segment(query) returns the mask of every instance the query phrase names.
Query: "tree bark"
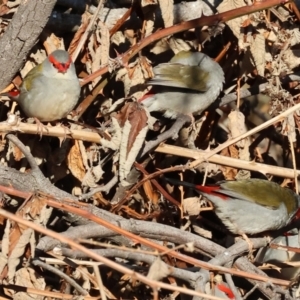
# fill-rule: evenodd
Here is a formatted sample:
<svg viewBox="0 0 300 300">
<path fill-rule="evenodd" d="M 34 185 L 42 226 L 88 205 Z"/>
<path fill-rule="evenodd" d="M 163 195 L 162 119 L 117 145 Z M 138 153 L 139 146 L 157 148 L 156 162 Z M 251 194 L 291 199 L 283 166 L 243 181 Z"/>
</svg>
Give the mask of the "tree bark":
<svg viewBox="0 0 300 300">
<path fill-rule="evenodd" d="M 56 0 L 22 0 L 13 18 L 6 31 L 0 39 L 0 79 L 1 77 L 0 86 L 0 91 L 9 84 L 17 72 L 22 66 L 27 55 L 35 43 L 46 24 L 56 2 Z"/>
</svg>

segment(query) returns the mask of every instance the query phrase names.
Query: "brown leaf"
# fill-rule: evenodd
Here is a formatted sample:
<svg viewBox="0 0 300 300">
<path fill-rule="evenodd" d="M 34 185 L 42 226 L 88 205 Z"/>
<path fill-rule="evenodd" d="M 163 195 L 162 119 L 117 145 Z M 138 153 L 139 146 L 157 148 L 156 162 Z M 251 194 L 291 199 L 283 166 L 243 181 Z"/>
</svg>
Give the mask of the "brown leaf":
<svg viewBox="0 0 300 300">
<path fill-rule="evenodd" d="M 137 136 L 140 132 L 141 130 L 147 126 L 148 117 L 144 108 L 140 104 L 136 103 L 132 103 L 132 110 L 128 115 L 128 120 L 132 126 L 131 131 L 129 135 L 127 146 L 127 154 L 131 149 L 135 141 Z"/>
<path fill-rule="evenodd" d="M 71 172 L 73 176 L 74 176 L 81 181 L 84 177 L 86 172 L 85 171 L 84 165 L 82 159 L 82 157 L 79 146 L 79 142 L 75 140 L 75 142 L 73 146 L 71 148 L 67 156 L 67 165 Z"/>
<path fill-rule="evenodd" d="M 82 22 L 81 25 L 74 36 L 68 49 L 69 54 L 72 56 L 73 56 L 74 51 L 75 51 L 78 44 L 80 40 L 80 39 L 86 30 L 87 27 L 89 23 L 89 18 L 85 15 L 87 14 L 83 14 L 82 18 Z"/>
<path fill-rule="evenodd" d="M 2 16 L 6 14 L 10 11 L 10 8 L 6 5 L 7 1 L 8 0 L 3 0 L 1 1 L 2 3 L 0 5 L 0 16 Z"/>
<path fill-rule="evenodd" d="M 236 168 L 228 167 L 221 167 L 223 175 L 224 176 L 226 180 L 234 180 L 236 175 L 237 175 L 238 171 Z M 233 145 L 230 146 L 230 147 L 223 150 L 222 150 L 220 154 L 223 156 L 238 158 L 238 149 Z"/>
</svg>

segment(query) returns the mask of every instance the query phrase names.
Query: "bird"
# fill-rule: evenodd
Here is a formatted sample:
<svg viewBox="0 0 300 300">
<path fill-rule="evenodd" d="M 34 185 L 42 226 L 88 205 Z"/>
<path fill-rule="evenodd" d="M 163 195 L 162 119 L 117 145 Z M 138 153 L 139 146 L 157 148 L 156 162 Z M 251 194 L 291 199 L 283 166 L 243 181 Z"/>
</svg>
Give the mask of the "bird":
<svg viewBox="0 0 300 300">
<path fill-rule="evenodd" d="M 168 63 L 163 63 L 153 68 L 154 77 L 146 84 L 155 86 L 155 93 L 150 92 L 142 97 L 139 102 L 147 108 L 149 112 L 158 111 L 164 112 L 164 117 L 175 119 L 181 114 L 192 116 L 195 114 L 200 114 L 216 100 L 222 89 L 224 81 L 224 73 L 220 65 L 204 53 L 187 51 L 181 51 L 174 56 Z"/>
<path fill-rule="evenodd" d="M 28 117 L 32 117 L 42 122 L 50 122 L 64 118 L 74 108 L 78 101 L 80 93 L 80 84 L 76 72 L 74 64 L 68 52 L 64 50 L 55 50 L 40 64 L 34 67 L 24 78 L 19 90 L 7 94 L 13 97 L 20 106 L 23 111 Z"/>
<path fill-rule="evenodd" d="M 181 185 L 193 189 L 204 196 L 213 203 L 215 213 L 226 227 L 234 234 L 247 235 L 253 235 L 267 231 L 277 230 L 289 224 L 294 217 L 298 217 L 298 212 L 300 205 L 300 197 L 291 190 L 280 186 L 277 183 L 261 179 L 247 179 L 232 181 L 221 181 L 211 186 L 203 186 L 184 181 L 180 181 L 172 178 L 166 178 L 167 181 L 175 185 Z"/>
</svg>

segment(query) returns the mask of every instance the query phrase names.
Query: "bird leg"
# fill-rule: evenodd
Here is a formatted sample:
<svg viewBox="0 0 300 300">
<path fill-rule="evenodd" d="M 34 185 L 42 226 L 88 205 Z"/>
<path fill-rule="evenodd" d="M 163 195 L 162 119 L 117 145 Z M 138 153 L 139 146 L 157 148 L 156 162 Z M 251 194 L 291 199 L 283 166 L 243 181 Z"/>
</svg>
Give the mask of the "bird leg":
<svg viewBox="0 0 300 300">
<path fill-rule="evenodd" d="M 247 243 L 249 247 L 249 253 L 248 255 L 249 259 L 252 259 L 250 260 L 254 259 L 253 252 L 254 252 L 254 248 L 253 250 L 254 246 L 253 243 L 251 241 L 245 233 L 241 233 L 241 234 L 243 238 Z"/>
<path fill-rule="evenodd" d="M 61 139 L 60 137 L 59 140 L 60 138 L 60 143 L 64 142 L 66 140 L 67 136 L 67 134 L 70 134 L 71 132 L 70 128 L 63 124 L 64 123 L 58 122 L 60 123 L 55 124 L 61 127 L 62 129 L 63 127 L 64 132 L 64 136 L 62 140 Z"/>
<path fill-rule="evenodd" d="M 43 129 L 45 129 L 45 131 L 49 133 L 49 131 L 47 127 L 48 126 L 44 126 L 46 125 L 42 124 L 40 120 L 34 117 L 34 119 L 37 125 L 37 132 L 40 136 L 40 140 L 42 137 L 43 133 Z"/>
<path fill-rule="evenodd" d="M 192 129 L 194 132 L 198 132 L 196 130 L 195 119 L 193 114 L 188 114 L 189 118 L 190 116 Z"/>
</svg>

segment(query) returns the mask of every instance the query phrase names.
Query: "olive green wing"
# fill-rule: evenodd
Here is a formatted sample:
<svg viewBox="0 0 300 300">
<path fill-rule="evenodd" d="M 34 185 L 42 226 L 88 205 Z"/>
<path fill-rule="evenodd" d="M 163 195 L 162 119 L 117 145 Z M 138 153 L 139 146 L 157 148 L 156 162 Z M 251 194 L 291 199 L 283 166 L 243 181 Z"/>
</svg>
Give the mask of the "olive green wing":
<svg viewBox="0 0 300 300">
<path fill-rule="evenodd" d="M 266 180 L 256 179 L 258 180 L 253 179 L 249 180 L 229 181 L 220 182 L 220 188 L 219 192 L 226 195 L 245 201 L 253 202 L 266 207 L 270 209 L 276 209 L 284 202 L 286 206 L 288 211 L 292 211 L 297 205 L 296 196 L 293 191 L 282 187 L 275 183 Z"/>
<path fill-rule="evenodd" d="M 160 85 L 188 89 L 194 90 L 200 92 L 204 92 L 208 90 L 207 84 L 210 74 L 209 72 L 204 71 L 198 66 L 193 66 L 185 65 L 177 63 L 166 63 L 156 66 L 153 70 L 155 75 L 153 79 L 149 81 L 149 85 Z"/>
<path fill-rule="evenodd" d="M 26 80 L 23 80 L 23 81 L 20 87 L 20 90 L 22 90 L 26 92 L 32 89 L 32 83 L 35 81 L 36 77 L 40 76 L 40 74 L 42 70 L 42 64 L 41 64 L 39 65 L 38 65 L 29 71 L 26 76 Z"/>
</svg>

